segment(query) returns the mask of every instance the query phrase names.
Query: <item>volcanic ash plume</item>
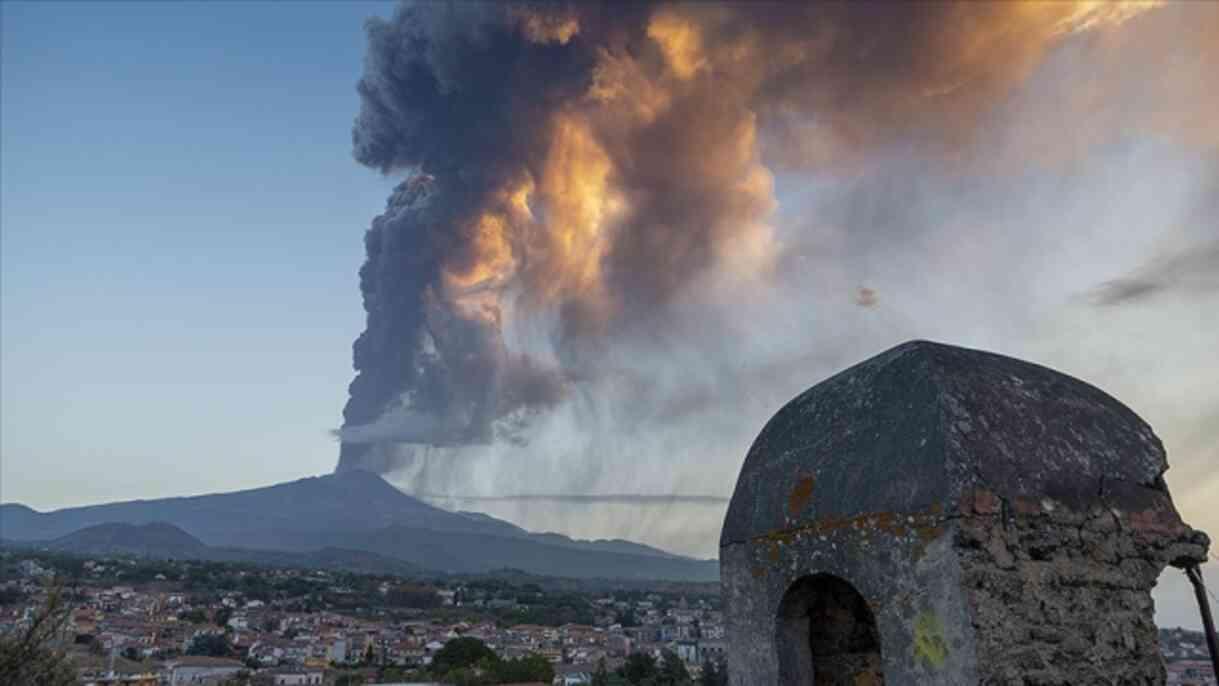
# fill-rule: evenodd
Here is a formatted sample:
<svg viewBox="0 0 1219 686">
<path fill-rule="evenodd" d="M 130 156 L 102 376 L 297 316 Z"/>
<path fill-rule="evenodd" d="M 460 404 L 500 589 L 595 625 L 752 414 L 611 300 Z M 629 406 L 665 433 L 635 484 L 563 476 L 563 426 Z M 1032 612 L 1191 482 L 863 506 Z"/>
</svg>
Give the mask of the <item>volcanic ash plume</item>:
<svg viewBox="0 0 1219 686">
<path fill-rule="evenodd" d="M 563 405 L 573 421 L 625 422 L 647 407 L 652 418 L 688 414 L 717 400 L 698 385 L 670 389 L 640 361 L 688 344 L 694 356 L 724 359 L 758 352 L 721 346 L 706 329 L 738 320 L 752 301 L 799 270 L 776 214 L 775 173 L 864 171 L 870 158 L 900 149 L 930 156 L 944 165 L 964 164 L 992 114 L 1035 69 L 1050 47 L 1080 33 L 1097 32 L 1130 20 L 1156 3 L 1056 2 L 1020 3 L 792 3 L 692 4 L 424 3 L 403 5 L 390 20 L 370 19 L 365 73 L 358 86 L 362 106 L 352 134 L 356 159 L 363 164 L 404 178 L 366 235 L 367 260 L 359 273 L 368 326 L 353 346 L 356 374 L 344 412 L 339 467 L 390 471 L 427 446 L 474 446 L 527 441 L 533 424 Z M 844 297 L 872 310 L 888 299 L 856 284 Z M 757 378 L 786 380 L 784 363 L 763 358 Z M 731 379 L 714 371 L 711 386 Z"/>
</svg>

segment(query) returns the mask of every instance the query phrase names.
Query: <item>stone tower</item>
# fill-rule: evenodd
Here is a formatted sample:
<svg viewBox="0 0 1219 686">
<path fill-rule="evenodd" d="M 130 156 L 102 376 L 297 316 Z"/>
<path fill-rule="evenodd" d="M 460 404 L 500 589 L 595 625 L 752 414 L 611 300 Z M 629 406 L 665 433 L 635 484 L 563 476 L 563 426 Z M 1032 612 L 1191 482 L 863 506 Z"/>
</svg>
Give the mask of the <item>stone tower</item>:
<svg viewBox="0 0 1219 686">
<path fill-rule="evenodd" d="M 1163 684 L 1150 590 L 1165 567 L 1204 561 L 1209 540 L 1181 522 L 1162 478 L 1167 466 L 1163 446 L 1147 424 L 1128 408 L 1094 387 L 1050 369 L 1003 356 L 917 340 L 898 346 L 816 385 L 787 404 L 766 425 L 746 456 L 722 530 L 720 554 L 732 681 L 737 686 L 776 684 Z"/>
</svg>

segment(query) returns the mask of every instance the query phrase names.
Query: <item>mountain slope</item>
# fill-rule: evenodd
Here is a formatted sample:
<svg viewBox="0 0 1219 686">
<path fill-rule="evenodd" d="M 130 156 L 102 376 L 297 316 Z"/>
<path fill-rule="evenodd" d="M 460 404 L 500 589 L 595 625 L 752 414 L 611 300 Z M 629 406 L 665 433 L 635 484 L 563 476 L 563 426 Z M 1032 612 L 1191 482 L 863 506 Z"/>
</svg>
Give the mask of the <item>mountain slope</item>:
<svg viewBox="0 0 1219 686">
<path fill-rule="evenodd" d="M 475 517 L 438 509 L 409 496 L 369 472 L 353 471 L 303 479 L 261 488 L 219 494 L 123 502 L 63 509 L 41 514 L 20 505 L 0 505 L 0 537 L 15 540 L 44 540 L 57 538 L 86 527 L 115 522 L 138 524 L 165 522 L 180 527 L 210 545 L 283 548 L 282 534 L 375 529 L 393 525 L 406 525 L 437 531 L 468 531 L 510 536 L 527 534 L 517 526 L 489 517 Z"/>
<path fill-rule="evenodd" d="M 214 547 L 208 546 L 177 527 L 162 523 L 143 525 L 109 523 L 86 528 L 52 541 L 17 541 L 0 539 L 0 547 L 19 549 L 46 550 L 81 556 L 132 556 L 153 559 L 199 560 L 221 562 L 245 562 L 274 567 L 341 570 L 377 574 L 394 574 L 413 577 L 434 575 L 435 571 L 423 569 L 404 560 L 385 556 L 370 551 L 331 547 L 305 552 Z"/>
<path fill-rule="evenodd" d="M 158 522 L 140 525 L 119 523 L 103 524 L 85 528 L 48 542 L 45 547 L 51 550 L 79 554 L 102 555 L 124 554 L 153 557 L 200 558 L 204 555 L 206 547 L 204 543 L 181 529 L 170 524 Z"/>
<path fill-rule="evenodd" d="M 718 576 L 718 563 L 689 559 L 629 541 L 580 541 L 556 534 L 532 534 L 512 524 L 478 513 L 449 512 L 414 499 L 370 472 L 350 471 L 254 489 L 214 495 L 121 502 L 40 513 L 16 504 L 0 505 L 0 539 L 29 542 L 84 554 L 119 552 L 150 556 L 273 562 L 275 557 L 287 564 L 306 564 L 328 548 L 345 563 L 358 562 L 371 568 L 396 565 L 412 570 L 420 568 L 459 573 L 476 573 L 506 568 L 553 576 L 714 581 Z"/>
<path fill-rule="evenodd" d="M 578 542 L 586 545 L 571 545 L 571 539 L 554 535 L 509 538 L 479 533 L 452 532 L 437 536 L 430 532 L 398 525 L 370 532 L 343 537 L 340 544 L 353 549 L 375 551 L 418 565 L 449 573 L 483 573 L 506 568 L 517 569 L 531 574 L 583 578 L 658 579 L 697 581 L 718 581 L 718 562 L 674 556 L 624 553 L 614 549 L 598 550 L 593 542 Z M 336 545 L 341 541 L 322 537 L 329 543 Z M 556 538 L 565 540 L 560 545 L 552 543 Z"/>
</svg>

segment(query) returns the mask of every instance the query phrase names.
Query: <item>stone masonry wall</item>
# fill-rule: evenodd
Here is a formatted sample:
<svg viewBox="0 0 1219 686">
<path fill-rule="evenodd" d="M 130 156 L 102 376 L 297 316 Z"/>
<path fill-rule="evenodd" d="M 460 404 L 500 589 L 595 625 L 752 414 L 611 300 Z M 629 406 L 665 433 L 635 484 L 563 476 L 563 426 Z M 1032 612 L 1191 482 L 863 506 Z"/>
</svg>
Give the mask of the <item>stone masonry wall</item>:
<svg viewBox="0 0 1219 686">
<path fill-rule="evenodd" d="M 1017 499 L 1010 502 L 985 491 L 977 491 L 957 524 L 956 545 L 961 557 L 962 581 L 976 636 L 979 681 L 986 684 L 1164 684 L 1166 675 L 1160 655 L 1150 590 L 1169 563 L 1205 557 L 1206 537 L 1181 525 L 1164 493 L 1162 503 L 1152 495 L 1150 507 L 1132 512 L 1099 503 L 1080 512 L 1049 499 Z"/>
</svg>

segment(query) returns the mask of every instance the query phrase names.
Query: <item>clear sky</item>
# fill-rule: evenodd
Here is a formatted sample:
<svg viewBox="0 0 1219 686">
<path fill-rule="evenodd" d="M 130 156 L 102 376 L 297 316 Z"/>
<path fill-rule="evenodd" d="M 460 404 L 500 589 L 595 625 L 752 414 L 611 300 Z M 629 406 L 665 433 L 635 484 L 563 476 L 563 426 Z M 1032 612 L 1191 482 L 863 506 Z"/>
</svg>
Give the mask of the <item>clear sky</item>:
<svg viewBox="0 0 1219 686">
<path fill-rule="evenodd" d="M 327 431 L 337 425 L 350 376 L 350 344 L 364 324 L 356 275 L 362 256 L 361 235 L 394 183 L 352 161 L 350 127 L 359 104 L 355 86 L 363 62 L 365 16 L 389 13 L 393 5 L 372 2 L 220 3 L 6 2 L 0 3 L 3 19 L 0 335 L 0 500 L 45 508 L 117 499 L 226 490 L 330 471 L 338 452 Z"/>
</svg>

